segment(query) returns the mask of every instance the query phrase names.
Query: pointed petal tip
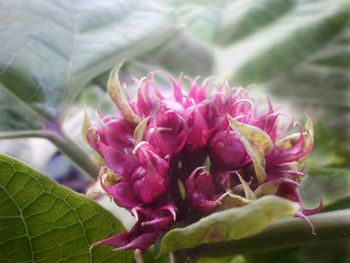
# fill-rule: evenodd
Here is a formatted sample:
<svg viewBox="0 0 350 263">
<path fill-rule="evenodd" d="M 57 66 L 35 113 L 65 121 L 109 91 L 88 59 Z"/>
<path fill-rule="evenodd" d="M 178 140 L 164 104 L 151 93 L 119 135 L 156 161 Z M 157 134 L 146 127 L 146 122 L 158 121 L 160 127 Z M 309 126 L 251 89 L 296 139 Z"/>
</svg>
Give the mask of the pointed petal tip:
<svg viewBox="0 0 350 263">
<path fill-rule="evenodd" d="M 125 95 L 122 87 L 119 80 L 118 74 L 120 69 L 123 63 L 119 63 L 114 67 L 110 73 L 108 82 L 107 83 L 107 89 L 108 93 L 111 98 L 115 103 L 119 109 L 124 118 L 135 124 L 137 124 L 141 121 L 139 116 L 134 112 L 129 103 Z"/>
</svg>

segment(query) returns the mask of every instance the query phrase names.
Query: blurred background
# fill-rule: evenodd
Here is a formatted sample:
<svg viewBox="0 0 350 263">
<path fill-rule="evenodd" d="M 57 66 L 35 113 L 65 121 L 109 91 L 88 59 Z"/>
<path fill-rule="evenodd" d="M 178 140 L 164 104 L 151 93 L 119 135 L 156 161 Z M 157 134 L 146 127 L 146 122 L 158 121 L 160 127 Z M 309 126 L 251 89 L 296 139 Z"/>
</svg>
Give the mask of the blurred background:
<svg viewBox="0 0 350 263">
<path fill-rule="evenodd" d="M 248 86 L 255 97 L 270 96 L 274 104 L 280 104 L 282 109 L 298 119 L 305 119 L 306 114 L 313 120 L 315 127 L 315 147 L 308 161 L 308 177 L 303 183 L 302 194 L 305 198 L 307 207 L 314 207 L 322 200 L 326 209 L 350 208 L 350 0 L 218 0 L 214 1 L 190 0 L 138 1 L 134 0 L 129 2 L 115 1 L 123 10 L 116 14 L 109 6 L 111 1 L 77 1 L 73 11 L 82 22 L 78 25 L 83 43 L 91 43 L 89 49 L 82 46 L 82 53 L 103 54 L 100 59 L 87 61 L 96 63 L 96 67 L 87 68 L 82 87 L 74 95 L 75 100 L 71 102 L 64 115 L 63 126 L 68 135 L 85 148 L 81 133 L 84 111 L 93 120 L 97 118 L 95 112 L 112 113 L 116 110 L 105 93 L 109 70 L 122 58 L 126 60 L 120 73 L 121 81 L 125 83 L 131 97 L 134 91 L 134 78 L 139 79 L 151 70 L 164 70 L 176 76 L 182 72 L 191 77 L 218 76 L 229 81 L 232 86 Z M 79 192 L 85 192 L 90 181 L 58 151 L 56 147 L 45 139 L 27 138 L 0 141 L 1 153 L 12 155 L 28 163 L 59 182 Z M 14 45 L 12 49 L 1 52 L 0 85 L 0 127 L 3 132 L 21 131 L 36 129 L 34 118 L 22 110 L 18 98 L 31 106 L 32 101 L 39 104 L 56 92 L 49 90 L 36 101 L 26 99 L 23 91 L 31 92 L 29 87 L 7 88 L 14 77 L 8 73 L 19 58 L 21 47 Z M 224 259 L 223 262 L 350 262 L 350 242 L 344 241 L 340 243 L 315 245 Z M 37 36 L 40 43 L 44 43 L 50 35 L 49 29 L 40 30 L 40 18 L 21 13 L 22 24 L 29 26 L 24 30 L 14 22 L 15 33 L 24 41 L 28 31 Z M 16 80 L 21 83 L 25 80 L 38 83 L 56 81 L 55 76 L 45 75 L 48 70 L 61 66 L 52 62 L 53 68 L 46 64 L 40 74 L 28 64 L 22 63 L 17 66 L 24 77 Z M 114 26 L 117 17 L 130 9 L 136 17 L 124 18 L 122 30 Z M 109 57 L 109 48 L 117 43 L 123 51 L 119 57 Z M 3 46 L 16 43 L 13 34 L 5 42 L 6 32 L 2 31 Z M 68 39 L 58 31 L 58 41 L 65 45 Z M 85 57 L 77 55 L 77 65 L 86 64 Z M 44 3 L 41 8 L 49 13 L 51 7 Z M 7 14 L 5 21 L 14 18 Z M 59 104 L 49 102 L 53 108 Z M 28 4 L 28 10 L 36 8 Z M 99 67 L 101 61 L 109 61 Z M 103 13 L 105 17 L 99 17 L 99 12 Z M 124 224 L 129 225 L 129 221 L 125 219 Z"/>
</svg>

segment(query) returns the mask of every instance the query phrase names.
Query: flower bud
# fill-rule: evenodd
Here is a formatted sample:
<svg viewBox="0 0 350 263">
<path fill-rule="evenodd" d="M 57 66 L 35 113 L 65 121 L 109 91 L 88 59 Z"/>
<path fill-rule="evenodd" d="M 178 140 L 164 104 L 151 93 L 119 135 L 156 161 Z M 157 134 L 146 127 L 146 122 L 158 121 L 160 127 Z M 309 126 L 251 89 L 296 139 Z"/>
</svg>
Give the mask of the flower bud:
<svg viewBox="0 0 350 263">
<path fill-rule="evenodd" d="M 195 211 L 203 214 L 207 214 L 213 211 L 220 203 L 217 198 L 215 194 L 216 189 L 211 176 L 209 173 L 199 168 L 194 171 L 187 179 L 185 183 L 186 196 L 186 200 L 191 208 Z"/>
<path fill-rule="evenodd" d="M 212 161 L 216 165 L 220 166 L 221 165 L 230 168 L 234 170 L 238 169 L 244 166 L 249 160 L 246 150 L 239 137 L 232 129 L 226 129 L 225 131 L 221 131 L 217 133 L 213 138 L 210 144 L 210 157 Z"/>
<path fill-rule="evenodd" d="M 202 114 L 197 107 L 198 106 L 192 106 L 186 110 L 186 120 L 188 127 L 188 131 L 187 146 L 191 151 L 196 150 L 198 150 L 202 148 L 206 145 L 208 140 L 209 132 L 208 126 Z"/>
<path fill-rule="evenodd" d="M 169 166 L 167 162 L 162 158 L 159 155 L 155 148 L 149 144 L 145 142 L 141 142 L 141 144 L 137 149 L 137 155 L 139 163 L 139 166 L 135 169 L 130 178 L 130 180 L 132 183 L 132 189 L 134 193 L 142 202 L 146 203 L 150 203 L 158 199 L 166 194 L 168 188 L 169 180 L 167 175 Z"/>
<path fill-rule="evenodd" d="M 163 107 L 156 113 L 155 117 L 150 119 L 149 129 L 146 132 L 146 140 L 152 144 L 156 148 L 157 148 L 163 157 L 168 156 L 166 155 L 172 156 L 176 154 L 182 150 L 186 142 L 188 134 L 188 130 L 187 125 L 181 111 L 176 109 L 171 109 Z"/>
</svg>

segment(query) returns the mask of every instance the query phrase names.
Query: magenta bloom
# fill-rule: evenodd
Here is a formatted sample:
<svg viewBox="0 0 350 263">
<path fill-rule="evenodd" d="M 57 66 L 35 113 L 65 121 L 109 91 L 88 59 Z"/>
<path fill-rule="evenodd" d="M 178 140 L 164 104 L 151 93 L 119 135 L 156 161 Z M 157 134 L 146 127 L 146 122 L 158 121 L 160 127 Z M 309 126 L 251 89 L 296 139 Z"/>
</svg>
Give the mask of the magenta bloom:
<svg viewBox="0 0 350 263">
<path fill-rule="evenodd" d="M 313 131 L 309 121 L 304 130 L 299 124 L 299 131 L 289 136 L 291 128 L 290 123 L 282 123 L 282 115 L 267 99 L 266 107 L 251 100 L 245 90 L 240 88 L 232 89 L 226 84 L 213 84 L 212 78 L 205 80 L 199 85 L 195 79 L 184 85 L 182 76 L 177 80 L 166 74 L 171 87 L 158 87 L 153 78 L 155 73 L 151 73 L 139 82 L 136 100 L 126 100 L 116 76 L 112 76 L 109 82 L 109 91 L 120 112 L 114 116 L 106 116 L 87 131 L 87 138 L 90 144 L 104 158 L 105 166 L 101 169 L 99 180 L 104 190 L 118 205 L 127 209 L 137 218 L 137 223 L 130 231 L 113 236 L 99 242 L 94 245 L 106 244 L 121 249 L 136 249 L 145 250 L 162 234 L 170 229 L 175 223 L 186 219 L 192 220 L 223 208 L 223 198 L 228 193 L 248 199 L 243 188 L 249 186 L 257 198 L 264 195 L 276 195 L 301 204 L 300 216 L 317 212 L 317 210 L 305 210 L 301 199 L 297 191 L 304 167 L 304 160 L 313 147 Z M 190 87 L 188 93 L 184 93 L 182 86 Z"/>
</svg>

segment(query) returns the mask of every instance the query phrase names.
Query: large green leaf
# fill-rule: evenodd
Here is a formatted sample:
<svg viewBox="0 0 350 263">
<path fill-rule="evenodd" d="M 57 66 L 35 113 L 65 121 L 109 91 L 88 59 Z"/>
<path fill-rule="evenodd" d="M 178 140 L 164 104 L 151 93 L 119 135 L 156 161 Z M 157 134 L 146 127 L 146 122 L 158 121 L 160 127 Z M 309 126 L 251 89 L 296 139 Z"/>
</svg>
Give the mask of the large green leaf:
<svg viewBox="0 0 350 263">
<path fill-rule="evenodd" d="M 327 20 L 323 21 L 317 28 L 327 41 L 321 42 L 319 46 L 315 46 L 314 50 L 309 50 L 306 58 L 299 61 L 296 67 L 292 70 L 270 81 L 266 86 L 275 94 L 284 97 L 288 97 L 296 101 L 301 101 L 323 106 L 332 107 L 337 107 L 350 108 L 349 98 L 350 77 L 349 73 L 350 67 L 350 13 L 349 5 L 340 5 L 334 14 L 334 25 L 330 24 L 327 27 Z M 323 25 L 331 31 L 334 30 L 335 34 L 324 31 Z M 313 45 L 316 45 L 317 40 L 313 40 Z M 343 7 L 343 11 L 338 9 Z"/>
<path fill-rule="evenodd" d="M 294 0 L 268 0 L 252 1 L 238 0 L 229 5 L 224 9 L 217 34 L 217 41 L 223 44 L 227 44 L 245 37 L 269 25 L 282 16 L 292 8 L 296 1 Z"/>
<path fill-rule="evenodd" d="M 132 0 L 128 1 L 118 0 L 113 1 L 65 0 L 61 1 L 53 0 L 43 1 L 36 0 L 32 1 L 0 1 L 0 15 L 2 19 L 0 26 L 0 82 L 10 95 L 16 98 L 17 102 L 3 109 L 6 113 L 1 116 L 12 115 L 16 112 L 21 112 L 17 117 L 18 125 L 14 129 L 29 130 L 37 127 L 30 124 L 25 126 L 27 118 L 35 113 L 37 119 L 51 121 L 61 118 L 60 115 L 75 98 L 82 86 L 96 76 L 113 67 L 120 60 L 136 56 L 158 44 L 170 35 L 174 28 L 172 11 L 161 7 L 153 1 Z M 9 130 L 8 121 L 0 122 L 0 131 Z"/>
<path fill-rule="evenodd" d="M 150 64 L 151 67 L 156 68 L 161 67 L 175 75 L 182 73 L 191 77 L 195 77 L 199 75 L 205 77 L 211 74 L 214 64 L 214 53 L 212 49 L 204 44 L 204 43 L 186 32 L 181 34 L 178 34 L 162 45 L 157 47 L 150 52 L 140 57 L 139 60 L 144 63 Z"/>
<path fill-rule="evenodd" d="M 134 85 L 133 79 L 136 78 L 140 79 L 148 74 L 149 72 L 162 70 L 163 71 L 169 72 L 176 78 L 180 73 L 184 73 L 186 76 L 193 77 L 200 76 L 204 78 L 210 75 L 214 65 L 214 52 L 207 46 L 194 37 L 187 33 L 179 33 L 164 43 L 155 47 L 150 51 L 124 64 L 119 73 L 120 78 L 122 83 L 126 83 L 128 88 L 128 92 L 131 97 L 134 97 L 129 87 Z M 106 88 L 109 75 L 109 71 L 94 78 L 91 83 L 96 84 L 105 89 Z"/>
<path fill-rule="evenodd" d="M 217 38 L 216 34 L 217 28 L 220 23 L 222 16 L 223 11 L 226 9 L 227 4 L 232 2 L 232 0 L 218 0 L 214 1 L 200 0 L 165 0 L 174 7 L 181 22 L 186 25 L 186 29 L 193 35 L 199 39 L 203 41 L 211 43 L 215 43 Z"/>
<path fill-rule="evenodd" d="M 286 13 L 282 12 L 276 5 L 271 5 L 271 1 L 264 1 L 270 13 L 275 12 L 275 17 L 272 23 L 267 26 L 263 23 L 261 27 L 259 21 L 254 21 L 255 17 L 250 17 L 250 22 L 255 24 L 255 31 L 251 30 L 252 34 L 247 35 L 240 41 L 234 43 L 221 51 L 219 57 L 220 64 L 219 71 L 230 70 L 230 77 L 233 83 L 243 85 L 254 83 L 261 83 L 275 78 L 306 61 L 322 49 L 334 44 L 333 40 L 346 29 L 347 22 L 349 15 L 349 9 L 347 5 L 343 4 L 339 1 L 301 1 L 295 0 Z M 236 29 L 242 21 L 238 20 L 231 24 L 232 31 Z M 248 18 L 244 16 L 240 19 L 245 21 Z M 251 13 L 247 11 L 247 16 Z"/>
<path fill-rule="evenodd" d="M 24 130 L 33 130 L 40 129 L 42 124 L 40 122 L 36 114 L 30 111 L 18 104 L 18 100 L 12 97 L 8 92 L 4 92 L 0 91 L 0 128 L 2 132 L 14 132 Z M 0 89 L 3 88 L 0 83 Z"/>
<path fill-rule="evenodd" d="M 91 244 L 112 234 L 124 230 L 121 224 L 114 216 L 92 201 L 57 184 L 20 162 L 0 154 L 0 262 L 132 262 L 132 255 L 128 253 L 112 251 L 109 247 L 89 248 Z"/>
<path fill-rule="evenodd" d="M 254 235 L 264 229 L 273 222 L 282 217 L 290 215 L 295 215 L 299 209 L 299 204 L 274 196 L 265 196 L 244 207 L 230 209 L 214 213 L 184 228 L 176 228 L 166 233 L 159 241 L 156 245 L 156 253 L 159 255 L 172 251 L 180 249 L 193 248 L 202 244 L 222 241 L 235 240 Z"/>
</svg>

